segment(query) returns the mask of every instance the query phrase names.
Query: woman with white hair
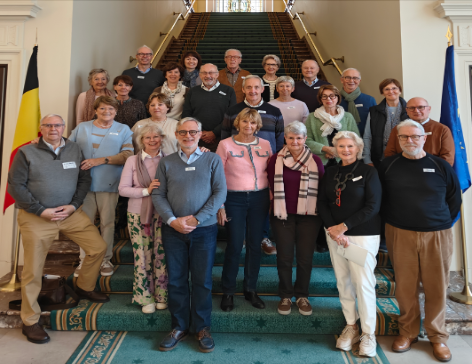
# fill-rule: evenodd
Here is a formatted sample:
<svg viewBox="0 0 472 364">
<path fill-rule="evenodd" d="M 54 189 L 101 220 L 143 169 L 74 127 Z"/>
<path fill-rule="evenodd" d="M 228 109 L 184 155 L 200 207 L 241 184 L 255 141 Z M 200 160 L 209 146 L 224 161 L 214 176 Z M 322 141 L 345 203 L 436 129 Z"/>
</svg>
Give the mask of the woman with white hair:
<svg viewBox="0 0 472 364">
<path fill-rule="evenodd" d="M 354 343 L 361 341 L 359 355 L 372 357 L 376 355 L 376 341 L 375 337 L 376 319 L 376 293 L 375 289 L 376 281 L 374 272 L 380 240 L 381 222 L 379 213 L 382 195 L 381 185 L 376 169 L 362 162 L 363 141 L 356 133 L 347 131 L 340 131 L 333 137 L 333 144 L 340 161 L 337 165 L 327 168 L 319 189 L 318 202 L 318 211 L 325 225 L 327 238 L 331 259 L 335 274 L 342 308 L 347 324 L 337 341 L 336 347 L 342 350 L 349 351 Z M 342 255 L 345 248 L 349 251 L 351 245 L 363 248 L 368 252 L 363 266 L 346 258 Z M 356 323 L 359 317 L 363 335 L 359 336 L 359 329 Z M 356 297 L 358 309 L 356 309 Z"/>
<path fill-rule="evenodd" d="M 307 316 L 312 314 L 312 308 L 308 299 L 309 293 L 308 291 L 312 268 L 312 259 L 317 242 L 316 238 L 322 225 L 322 221 L 316 212 L 318 188 L 318 183 L 324 173 L 324 167 L 319 157 L 313 154 L 305 144 L 307 133 L 305 125 L 298 121 L 294 121 L 285 127 L 284 132 L 286 144 L 282 150 L 271 157 L 267 170 L 269 182 L 273 197 L 272 202 L 271 226 L 277 239 L 277 267 L 279 278 L 279 295 L 281 299 L 278 306 L 278 314 L 287 315 L 291 313 L 292 297 L 295 297 L 300 314 Z M 292 283 L 292 267 L 295 249 L 297 263 L 295 284 Z"/>
<path fill-rule="evenodd" d="M 295 83 L 292 77 L 288 76 L 280 76 L 276 82 L 276 89 L 279 95 L 277 98 L 268 103 L 280 109 L 283 116 L 285 127 L 294 121 L 300 121 L 304 124 L 309 114 L 308 106 L 302 101 L 296 99 L 291 96 L 292 93 L 295 89 Z"/>
<path fill-rule="evenodd" d="M 262 94 L 262 99 L 266 102 L 272 101 L 279 96 L 276 87 L 276 82 L 279 77 L 275 74 L 279 69 L 281 65 L 281 61 L 279 57 L 275 55 L 271 54 L 265 56 L 262 61 L 262 65 L 266 73 L 262 77 L 264 84 L 264 90 Z"/>
<path fill-rule="evenodd" d="M 136 142 L 139 150 L 137 154 L 128 158 L 123 170 L 119 187 L 120 196 L 129 197 L 127 218 L 130 237 L 133 246 L 134 260 L 134 278 L 132 303 L 142 306 L 142 312 L 147 313 L 153 313 L 157 309 L 167 309 L 167 289 L 168 279 L 165 256 L 161 236 L 161 228 L 162 222 L 154 207 L 151 196 L 153 190 L 159 187 L 160 183 L 155 177 L 156 171 L 161 158 L 165 156 L 161 150 L 162 141 L 166 138 L 160 126 L 151 121 L 143 125 L 137 131 Z"/>
</svg>

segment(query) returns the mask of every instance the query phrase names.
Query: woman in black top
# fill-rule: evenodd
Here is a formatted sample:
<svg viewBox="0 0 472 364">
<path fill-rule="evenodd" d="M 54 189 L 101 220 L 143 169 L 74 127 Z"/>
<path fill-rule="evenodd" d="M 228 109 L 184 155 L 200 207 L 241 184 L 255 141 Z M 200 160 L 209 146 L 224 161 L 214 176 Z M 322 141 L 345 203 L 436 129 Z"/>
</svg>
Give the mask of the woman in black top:
<svg viewBox="0 0 472 364">
<path fill-rule="evenodd" d="M 372 357 L 376 355 L 376 341 L 375 337 L 376 317 L 376 294 L 375 289 L 376 281 L 374 272 L 380 239 L 380 217 L 379 213 L 382 194 L 380 181 L 376 169 L 362 162 L 363 141 L 356 133 L 347 131 L 340 131 L 333 137 L 333 144 L 340 159 L 339 164 L 327 168 L 319 187 L 318 212 L 324 222 L 331 259 L 335 273 L 340 300 L 347 325 L 338 339 L 335 347 L 347 351 L 351 350 L 353 344 L 360 340 L 360 355 Z M 359 246 L 367 250 L 367 256 L 363 267 L 339 254 L 338 250 L 348 249 L 351 244 Z M 356 322 L 360 318 L 363 336 L 359 336 L 359 330 Z M 356 296 L 358 303 L 358 312 L 356 308 Z"/>
</svg>

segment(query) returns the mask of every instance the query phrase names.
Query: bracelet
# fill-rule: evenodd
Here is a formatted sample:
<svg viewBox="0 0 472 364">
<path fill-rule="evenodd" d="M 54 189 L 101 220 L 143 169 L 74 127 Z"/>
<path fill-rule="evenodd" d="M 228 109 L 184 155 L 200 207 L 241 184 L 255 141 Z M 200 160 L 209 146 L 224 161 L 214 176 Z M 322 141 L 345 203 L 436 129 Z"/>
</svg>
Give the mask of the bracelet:
<svg viewBox="0 0 472 364">
<path fill-rule="evenodd" d="M 346 229 L 346 231 L 349 230 L 347 225 L 343 222 L 342 225 L 343 223 L 343 225 Z"/>
</svg>

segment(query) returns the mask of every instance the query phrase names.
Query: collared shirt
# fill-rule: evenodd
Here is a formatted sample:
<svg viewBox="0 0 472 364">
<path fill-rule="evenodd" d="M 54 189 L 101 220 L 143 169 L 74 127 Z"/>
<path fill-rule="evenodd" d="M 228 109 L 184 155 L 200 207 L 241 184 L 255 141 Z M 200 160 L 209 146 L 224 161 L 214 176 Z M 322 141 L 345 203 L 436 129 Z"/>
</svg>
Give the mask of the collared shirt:
<svg viewBox="0 0 472 364">
<path fill-rule="evenodd" d="M 147 74 L 150 70 L 152 67 L 153 66 L 149 66 L 149 68 L 145 71 L 144 72 L 139 69 L 139 65 L 137 65 L 136 68 L 139 72 L 143 74 Z"/>
<path fill-rule="evenodd" d="M 151 158 L 162 157 L 162 152 L 160 149 L 159 152 L 155 157 L 152 157 L 147 153 L 143 150 L 142 151 L 141 157 L 143 161 L 147 158 Z M 143 188 L 142 193 L 143 197 L 145 197 L 150 196 L 150 195 L 147 188 Z"/>
<path fill-rule="evenodd" d="M 318 81 L 318 78 L 315 78 L 315 79 L 311 84 L 307 82 L 305 78 L 303 78 L 303 81 L 307 86 L 311 87 L 315 85 Z"/>
<path fill-rule="evenodd" d="M 423 125 L 430 121 L 430 118 L 428 118 L 428 119 L 421 123 Z"/>
<path fill-rule="evenodd" d="M 252 108 L 257 108 L 261 106 L 263 106 L 261 105 L 265 102 L 264 101 L 262 98 L 259 104 L 252 106 L 254 105 L 249 104 L 249 102 L 245 99 L 244 98 L 244 103 L 248 106 Z"/>
<path fill-rule="evenodd" d="M 220 84 L 218 80 L 215 85 L 209 89 L 202 83 L 200 87 L 206 91 L 210 92 L 214 90 L 218 87 L 220 86 Z"/>
<path fill-rule="evenodd" d="M 43 137 L 43 141 L 50 149 L 52 151 L 57 155 L 59 154 L 61 147 L 62 149 L 65 145 L 65 141 L 64 138 L 61 138 L 61 142 L 59 146 L 58 146 L 55 151 L 53 145 L 45 141 Z"/>
<path fill-rule="evenodd" d="M 234 87 L 234 86 L 238 79 L 241 68 L 240 70 L 239 66 L 235 73 L 233 73 L 227 68 L 225 68 L 225 71 L 228 79 L 232 86 Z"/>
</svg>

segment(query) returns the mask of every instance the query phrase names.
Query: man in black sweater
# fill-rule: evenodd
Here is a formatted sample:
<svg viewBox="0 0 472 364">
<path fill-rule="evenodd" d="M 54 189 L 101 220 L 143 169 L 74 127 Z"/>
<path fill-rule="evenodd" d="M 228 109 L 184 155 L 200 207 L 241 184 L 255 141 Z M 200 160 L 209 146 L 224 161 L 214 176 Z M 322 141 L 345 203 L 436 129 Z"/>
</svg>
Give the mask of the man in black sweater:
<svg viewBox="0 0 472 364">
<path fill-rule="evenodd" d="M 307 106 L 310 113 L 314 111 L 322 105 L 318 101 L 317 97 L 319 90 L 322 85 L 329 85 L 330 83 L 326 81 L 318 79 L 318 74 L 320 69 L 318 63 L 314 60 L 306 60 L 302 63 L 301 68 L 303 79 L 295 83 L 295 89 L 291 95 L 294 98 L 304 102 Z"/>
<path fill-rule="evenodd" d="M 218 80 L 218 68 L 212 64 L 205 64 L 200 69 L 200 76 L 202 80 L 202 85 L 191 88 L 188 92 L 183 107 L 182 118 L 189 117 L 195 118 L 202 123 L 202 134 L 199 145 L 210 149 L 210 151 L 215 152 L 221 137 L 221 128 L 225 113 L 232 106 L 236 104 L 236 94 L 232 87 L 222 84 Z"/>
<path fill-rule="evenodd" d="M 400 307 L 399 326 L 400 335 L 396 338 L 391 349 L 396 352 L 407 352 L 413 343 L 417 342 L 421 317 L 418 299 L 419 282 L 422 282 L 426 299 L 425 306 L 426 315 L 424 325 L 433 348 L 433 354 L 440 361 L 449 361 L 452 356 L 446 344 L 449 336 L 445 328 L 446 292 L 449 282 L 449 271 L 452 257 L 453 243 L 452 226 L 460 210 L 461 202 L 461 191 L 459 182 L 453 168 L 444 160 L 425 152 L 423 147 L 427 137 L 422 125 L 408 118 L 397 126 L 399 142 L 403 153 L 385 158 L 379 167 L 379 174 L 383 187 L 383 202 L 381 211 L 386 223 L 386 240 L 389 254 L 395 271 L 396 283 L 396 298 Z"/>
</svg>

